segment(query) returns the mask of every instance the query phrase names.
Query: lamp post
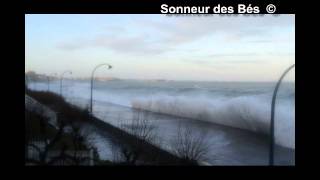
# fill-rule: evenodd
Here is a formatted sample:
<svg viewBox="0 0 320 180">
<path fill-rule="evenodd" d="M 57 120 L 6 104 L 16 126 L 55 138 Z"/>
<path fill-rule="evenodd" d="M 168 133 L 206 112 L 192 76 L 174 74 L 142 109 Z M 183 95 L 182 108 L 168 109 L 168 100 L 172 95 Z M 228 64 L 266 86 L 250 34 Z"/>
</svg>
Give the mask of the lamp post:
<svg viewBox="0 0 320 180">
<path fill-rule="evenodd" d="M 274 142 L 275 138 L 274 131 L 274 120 L 276 100 L 278 90 L 283 79 L 289 71 L 295 67 L 295 64 L 294 64 L 287 68 L 278 81 L 274 90 L 273 93 L 271 108 L 271 113 L 270 130 L 270 139 L 269 156 L 269 165 L 272 166 L 274 165 Z"/>
<path fill-rule="evenodd" d="M 68 73 L 71 74 L 73 73 L 70 71 L 66 71 L 62 73 L 60 79 L 60 96 L 62 96 L 62 82 L 64 74 Z"/>
<path fill-rule="evenodd" d="M 92 72 L 91 77 L 91 84 L 90 99 L 90 112 L 92 115 L 93 110 L 92 112 L 93 108 L 93 88 L 94 74 L 97 69 L 102 66 L 107 66 L 109 70 L 110 69 L 113 67 L 111 65 L 104 63 L 105 64 L 100 64 L 95 67 Z"/>
</svg>

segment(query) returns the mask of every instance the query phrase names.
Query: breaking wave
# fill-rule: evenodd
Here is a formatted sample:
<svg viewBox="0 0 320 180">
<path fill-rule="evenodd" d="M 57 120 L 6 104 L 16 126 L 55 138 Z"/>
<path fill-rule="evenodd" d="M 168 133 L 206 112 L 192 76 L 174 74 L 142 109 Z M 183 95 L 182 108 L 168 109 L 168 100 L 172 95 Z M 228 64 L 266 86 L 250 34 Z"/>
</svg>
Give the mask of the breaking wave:
<svg viewBox="0 0 320 180">
<path fill-rule="evenodd" d="M 268 134 L 269 130 L 271 107 L 270 108 L 271 101 L 269 97 L 259 95 L 255 96 L 245 96 L 230 98 L 209 99 L 196 97 L 196 98 L 181 96 L 176 97 L 163 95 L 146 98 L 136 98 L 131 101 L 132 107 L 171 115 L 205 121 L 219 124 L 248 130 L 259 133 Z M 295 148 L 295 114 L 294 105 L 288 101 L 283 103 L 277 103 L 275 119 L 275 135 L 277 144 L 290 148 Z"/>
<path fill-rule="evenodd" d="M 255 88 L 245 86 L 241 88 L 241 86 L 236 84 L 232 88 L 228 88 L 224 85 L 218 88 L 214 89 L 218 84 L 213 87 L 204 88 L 198 87 L 193 87 L 189 84 L 185 85 L 187 87 L 181 87 L 176 83 L 156 87 L 155 85 L 151 86 L 149 83 L 141 84 L 137 82 L 113 84 L 109 82 L 107 85 L 103 86 L 95 92 L 95 99 L 102 102 L 108 102 L 124 106 L 143 109 L 154 112 L 209 122 L 242 129 L 248 130 L 259 133 L 268 134 L 271 114 L 271 99 L 272 85 L 264 86 L 260 84 Z M 275 135 L 277 144 L 289 148 L 295 149 L 295 109 L 294 98 L 295 94 L 294 90 L 290 87 L 283 86 L 281 91 L 279 91 L 276 107 L 275 118 Z M 64 94 L 66 96 L 88 99 L 89 89 L 89 83 L 75 82 L 69 84 L 74 88 L 66 88 Z M 52 84 L 52 90 L 59 93 L 59 83 Z M 36 84 L 37 89 L 47 89 L 46 84 Z"/>
</svg>

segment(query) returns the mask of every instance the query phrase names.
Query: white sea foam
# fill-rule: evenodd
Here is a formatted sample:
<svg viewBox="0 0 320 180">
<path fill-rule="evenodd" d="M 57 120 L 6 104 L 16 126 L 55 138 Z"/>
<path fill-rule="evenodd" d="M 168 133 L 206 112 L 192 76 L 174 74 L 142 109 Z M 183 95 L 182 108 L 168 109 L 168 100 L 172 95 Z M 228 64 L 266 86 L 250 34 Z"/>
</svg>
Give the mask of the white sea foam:
<svg viewBox="0 0 320 180">
<path fill-rule="evenodd" d="M 104 102 L 110 102 L 116 104 L 130 107 L 139 108 L 155 112 L 210 122 L 260 133 L 268 134 L 269 130 L 271 103 L 271 94 L 273 86 L 260 84 L 253 87 L 239 84 L 217 84 L 203 86 L 199 85 L 175 83 L 168 84 L 155 83 L 150 85 L 150 83 L 130 82 L 109 82 L 103 85 L 97 83 L 94 94 L 94 100 Z M 279 97 L 277 102 L 275 118 L 275 131 L 276 143 L 283 146 L 295 149 L 295 118 L 294 89 L 286 89 L 279 93 Z M 89 99 L 89 83 L 85 82 L 77 82 L 67 83 L 66 81 L 63 94 L 67 96 L 75 98 Z M 45 83 L 30 85 L 36 89 L 48 89 Z M 59 82 L 51 84 L 51 91 L 59 92 Z"/>
<path fill-rule="evenodd" d="M 260 133 L 268 134 L 269 130 L 271 102 L 259 96 L 245 96 L 233 98 L 225 98 L 209 99 L 190 97 L 175 97 L 162 95 L 162 96 L 147 98 L 135 98 L 132 102 L 132 106 L 136 108 L 141 108 L 146 110 L 188 118 L 210 122 L 219 124 L 248 130 Z M 277 104 L 275 120 L 275 129 L 276 143 L 283 146 L 291 148 L 295 148 L 295 121 L 294 107 L 288 104 L 283 103 Z"/>
</svg>

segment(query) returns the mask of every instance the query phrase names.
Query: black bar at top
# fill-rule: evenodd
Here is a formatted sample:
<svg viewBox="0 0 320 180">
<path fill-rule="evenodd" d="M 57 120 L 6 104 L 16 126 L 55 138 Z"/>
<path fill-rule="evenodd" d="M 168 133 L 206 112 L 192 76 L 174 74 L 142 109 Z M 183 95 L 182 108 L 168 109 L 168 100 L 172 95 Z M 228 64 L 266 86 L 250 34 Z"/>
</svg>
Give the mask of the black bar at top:
<svg viewBox="0 0 320 180">
<path fill-rule="evenodd" d="M 161 4 L 166 4 L 170 6 L 213 6 L 219 4 L 225 6 L 232 6 L 236 8 L 238 4 L 242 4 L 255 6 L 259 6 L 260 14 L 267 14 L 266 10 L 266 6 L 270 4 L 275 5 L 277 9 L 275 14 L 295 14 L 295 8 L 292 0 L 291 3 L 283 1 L 267 0 L 233 0 L 235 1 L 227 0 L 24 0 L 25 14 L 40 13 L 78 13 L 113 14 L 161 14 L 160 9 Z M 237 14 L 236 10 L 234 13 Z"/>
</svg>

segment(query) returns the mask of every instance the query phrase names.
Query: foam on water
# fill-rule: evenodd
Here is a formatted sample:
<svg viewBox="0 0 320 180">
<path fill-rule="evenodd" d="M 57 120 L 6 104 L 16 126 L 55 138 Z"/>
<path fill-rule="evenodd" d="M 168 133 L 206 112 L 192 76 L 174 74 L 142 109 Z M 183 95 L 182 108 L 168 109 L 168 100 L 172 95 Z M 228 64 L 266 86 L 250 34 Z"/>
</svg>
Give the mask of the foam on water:
<svg viewBox="0 0 320 180">
<path fill-rule="evenodd" d="M 162 95 L 157 97 L 147 98 L 135 98 L 132 102 L 132 106 L 136 108 L 141 108 L 146 110 L 188 118 L 210 122 L 219 124 L 266 134 L 269 132 L 270 113 L 271 109 L 269 101 L 262 97 L 256 96 L 245 96 L 233 98 L 224 98 L 210 99 L 179 96 L 181 97 L 175 97 Z M 278 104 L 276 111 L 275 124 L 275 129 L 276 143 L 283 146 L 291 148 L 295 148 L 295 121 L 294 108 L 289 105 Z"/>
<path fill-rule="evenodd" d="M 259 133 L 267 134 L 269 131 L 271 104 L 271 97 L 274 84 L 256 83 L 257 84 L 233 83 L 190 83 L 172 82 L 168 83 L 162 82 L 154 82 L 150 83 L 135 81 L 119 81 L 113 82 L 96 83 L 94 97 L 95 101 L 110 102 L 116 104 L 130 107 L 139 108 L 155 112 L 215 123 L 232 127 L 244 129 Z M 276 144 L 295 149 L 295 116 L 294 93 L 294 87 L 289 87 L 283 86 L 279 93 L 276 106 L 275 125 Z M 89 100 L 89 82 L 70 81 L 65 87 L 63 95 L 71 97 L 77 97 Z M 52 83 L 52 91 L 59 92 L 59 82 Z M 46 90 L 47 86 L 43 83 L 38 83 L 35 89 L 42 89 Z"/>
</svg>

